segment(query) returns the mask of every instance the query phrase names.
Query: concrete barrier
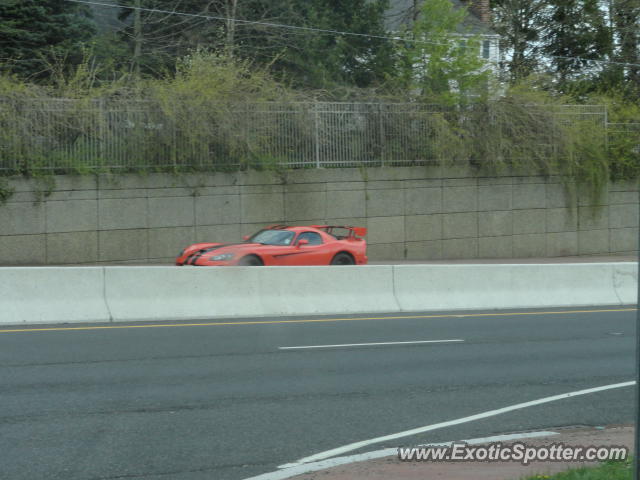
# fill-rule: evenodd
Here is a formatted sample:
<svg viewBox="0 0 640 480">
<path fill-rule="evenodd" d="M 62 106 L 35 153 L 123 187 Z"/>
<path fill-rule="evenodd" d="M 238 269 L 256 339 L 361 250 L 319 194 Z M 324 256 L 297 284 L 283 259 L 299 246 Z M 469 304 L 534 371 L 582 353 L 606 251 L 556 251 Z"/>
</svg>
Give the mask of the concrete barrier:
<svg viewBox="0 0 640 480">
<path fill-rule="evenodd" d="M 636 304 L 638 301 L 638 278 L 639 280 L 638 264 L 636 263 L 631 264 L 627 263 L 618 263 L 616 264 L 612 264 L 613 274 L 613 285 L 614 291 L 620 300 L 620 304 L 626 305 L 631 304 Z"/>
<path fill-rule="evenodd" d="M 394 280 L 396 296 L 402 311 L 437 310 L 487 309 L 565 306 L 615 305 L 636 303 L 637 264 L 628 263 L 615 263 L 477 265 L 403 265 L 394 267 Z"/>
<path fill-rule="evenodd" d="M 105 293 L 114 321 L 193 319 L 262 315 L 258 298 L 257 272 L 248 272 L 247 268 L 148 267 L 105 267 L 106 288 Z"/>
<path fill-rule="evenodd" d="M 298 267 L 262 268 L 258 270 L 260 293 L 258 298 L 264 315 L 325 314 L 344 314 L 370 312 L 393 312 L 399 309 L 394 293 L 393 282 L 393 266 L 335 266 L 333 267 Z"/>
<path fill-rule="evenodd" d="M 635 263 L 581 263 L 577 264 L 511 265 L 414 265 L 339 267 L 249 267 L 223 268 L 181 267 L 90 267 L 0 268 L 0 324 L 173 320 L 294 315 L 373 313 L 382 312 L 608 305 L 636 304 L 638 271 Z"/>
<path fill-rule="evenodd" d="M 102 267 L 69 267 L 65 268 L 45 267 L 30 267 L 28 268 L 0 268 L 0 324 L 41 323 L 86 322 L 107 322 L 111 320 L 104 296 L 104 272 Z"/>
<path fill-rule="evenodd" d="M 106 297 L 114 321 L 193 319 L 303 314 L 358 313 L 365 311 L 377 312 L 398 310 L 398 306 L 393 295 L 392 276 L 392 266 L 360 267 L 260 267 L 215 268 L 175 267 L 106 267 Z"/>
</svg>

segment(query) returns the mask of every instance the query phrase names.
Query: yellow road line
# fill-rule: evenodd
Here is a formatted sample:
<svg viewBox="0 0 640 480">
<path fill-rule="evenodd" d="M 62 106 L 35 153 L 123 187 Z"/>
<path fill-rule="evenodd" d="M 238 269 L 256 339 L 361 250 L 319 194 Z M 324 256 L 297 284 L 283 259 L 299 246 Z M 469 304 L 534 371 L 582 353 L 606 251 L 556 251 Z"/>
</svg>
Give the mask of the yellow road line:
<svg viewBox="0 0 640 480">
<path fill-rule="evenodd" d="M 6 329 L 0 331 L 0 333 L 59 331 L 96 330 L 123 329 L 161 328 L 178 327 L 223 326 L 260 325 L 283 324 L 327 323 L 334 322 L 363 321 L 386 320 L 421 319 L 450 318 L 485 317 L 515 316 L 565 314 L 621 312 L 636 311 L 636 308 L 618 309 L 580 310 L 531 312 L 487 313 L 452 314 L 414 315 L 406 316 L 367 317 L 339 318 L 301 319 L 225 322 L 158 324 L 113 325 L 103 326 L 63 327 L 41 328 Z"/>
</svg>

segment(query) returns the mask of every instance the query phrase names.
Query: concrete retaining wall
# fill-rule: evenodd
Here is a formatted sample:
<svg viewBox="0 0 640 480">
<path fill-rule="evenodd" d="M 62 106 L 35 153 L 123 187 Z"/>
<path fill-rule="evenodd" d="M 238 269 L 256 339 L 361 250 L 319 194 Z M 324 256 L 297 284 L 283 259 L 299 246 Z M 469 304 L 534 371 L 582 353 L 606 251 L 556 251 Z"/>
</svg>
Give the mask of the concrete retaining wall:
<svg viewBox="0 0 640 480">
<path fill-rule="evenodd" d="M 184 246 L 194 242 L 237 241 L 267 224 L 347 223 L 368 227 L 369 255 L 372 260 L 554 257 L 577 255 L 633 255 L 638 245 L 638 183 L 612 183 L 596 201 L 585 194 L 565 191 L 558 178 L 509 176 L 485 178 L 466 168 L 446 167 L 405 167 L 393 168 L 296 170 L 283 177 L 271 172 L 252 172 L 188 175 L 180 177 L 163 174 L 113 176 L 55 177 L 55 187 L 38 202 L 38 191 L 48 187 L 33 180 L 15 179 L 9 182 L 16 192 L 0 210 L 0 265 L 50 265 L 71 264 L 170 263 Z"/>
<path fill-rule="evenodd" d="M 0 268 L 0 324 L 82 322 L 186 320 L 292 315 L 368 313 L 383 312 L 607 305 L 623 305 L 636 303 L 638 274 L 636 263 L 616 263 L 521 265 L 424 265 L 325 267 L 246 267 L 224 268 L 168 267 L 124 267 Z"/>
</svg>

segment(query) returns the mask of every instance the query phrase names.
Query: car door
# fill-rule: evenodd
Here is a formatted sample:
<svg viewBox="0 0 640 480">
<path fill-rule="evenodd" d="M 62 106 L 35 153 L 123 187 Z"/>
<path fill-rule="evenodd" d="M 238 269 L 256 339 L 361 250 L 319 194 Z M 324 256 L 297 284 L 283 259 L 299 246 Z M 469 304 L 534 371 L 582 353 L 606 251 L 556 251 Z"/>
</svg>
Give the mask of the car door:
<svg viewBox="0 0 640 480">
<path fill-rule="evenodd" d="M 320 234 L 316 232 L 301 232 L 294 241 L 294 243 L 284 255 L 279 256 L 278 263 L 282 265 L 327 265 L 329 262 L 324 258 L 328 255 L 326 252 L 327 248 Z M 299 244 L 300 240 L 305 240 L 309 243 L 302 245 Z"/>
</svg>

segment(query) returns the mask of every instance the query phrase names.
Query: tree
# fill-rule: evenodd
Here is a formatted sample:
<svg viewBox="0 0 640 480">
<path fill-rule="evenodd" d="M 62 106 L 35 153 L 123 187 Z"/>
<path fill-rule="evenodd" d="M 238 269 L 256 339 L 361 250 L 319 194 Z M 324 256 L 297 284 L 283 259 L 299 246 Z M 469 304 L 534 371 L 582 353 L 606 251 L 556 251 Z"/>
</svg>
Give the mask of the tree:
<svg viewBox="0 0 640 480">
<path fill-rule="evenodd" d="M 190 48 L 197 47 L 197 42 L 192 42 L 192 30 L 200 30 L 208 21 L 200 17 L 190 16 L 206 14 L 206 4 L 211 3 L 201 0 L 124 0 L 120 3 L 126 6 L 120 12 L 118 16 L 124 27 L 118 32 L 129 48 L 128 69 L 138 76 L 142 73 L 158 76 L 165 70 L 174 68 L 176 59 L 187 54 Z M 205 33 L 201 32 L 199 36 L 204 37 Z M 184 12 L 188 15 L 179 15 Z"/>
<path fill-rule="evenodd" d="M 426 99 L 450 103 L 459 103 L 465 99 L 483 93 L 489 78 L 489 71 L 480 56 L 480 42 L 479 37 L 458 32 L 464 31 L 463 23 L 467 13 L 465 9 L 455 9 L 449 0 L 426 0 L 423 5 L 410 33 L 413 39 L 400 50 L 400 70 L 404 86 Z"/>
<path fill-rule="evenodd" d="M 303 14 L 294 24 L 328 31 L 349 32 L 358 35 L 350 35 L 313 31 L 287 32 L 289 38 L 274 66 L 283 74 L 292 78 L 296 84 L 314 88 L 325 88 L 337 86 L 369 87 L 381 83 L 394 69 L 394 47 L 392 41 L 385 38 L 384 14 L 388 5 L 388 0 L 351 0 L 347 2 L 339 0 L 294 0 L 293 5 L 295 10 Z"/>
<path fill-rule="evenodd" d="M 613 0 L 612 6 L 613 22 L 618 48 L 616 59 L 621 63 L 631 64 L 626 67 L 616 67 L 615 69 L 619 74 L 620 80 L 628 85 L 637 94 L 640 90 L 640 58 L 640 37 L 639 33 L 640 27 L 640 3 L 636 0 Z"/>
<path fill-rule="evenodd" d="M 246 54 L 250 48 L 254 58 L 268 55 L 275 56 L 284 46 L 279 41 L 285 31 L 265 24 L 298 22 L 292 0 L 273 2 L 262 0 L 123 0 L 128 6 L 120 12 L 119 19 L 129 25 L 120 31 L 130 50 L 130 70 L 138 74 L 143 73 L 157 76 L 164 70 L 176 68 L 176 60 L 195 50 L 205 49 L 231 56 L 235 54 Z"/>
<path fill-rule="evenodd" d="M 540 42 L 540 34 L 545 17 L 546 0 L 494 0 L 493 7 L 494 28 L 501 37 L 501 50 L 505 59 L 504 66 L 508 74 L 511 83 L 515 83 L 529 75 L 539 66 Z"/>
<path fill-rule="evenodd" d="M 605 60 L 611 58 L 612 50 L 611 32 L 607 26 L 605 16 L 597 0 L 550 0 L 549 5 L 549 14 L 545 31 L 542 39 L 544 43 L 543 52 L 549 55 L 561 86 L 571 80 L 575 80 L 577 76 L 596 75 L 601 71 L 601 64 L 587 61 L 591 60 Z"/>
<path fill-rule="evenodd" d="M 9 70 L 22 76 L 40 79 L 48 77 L 48 64 L 55 62 L 67 65 L 77 64 L 82 60 L 81 47 L 83 43 L 88 41 L 95 33 L 95 28 L 89 17 L 89 11 L 86 7 L 59 0 L 4 0 L 0 6 L 0 62 Z"/>
<path fill-rule="evenodd" d="M 631 7 L 638 4 L 638 0 L 492 0 L 494 27 L 501 36 L 505 68 L 512 84 L 518 83 L 533 73 L 547 73 L 549 81 L 545 87 L 575 94 L 577 98 L 594 91 L 616 90 L 623 83 L 624 69 L 610 62 L 627 62 L 638 53 L 634 48 L 637 42 L 637 10 Z M 627 53 L 622 55 L 623 45 L 627 47 Z M 626 69 L 627 75 L 632 73 L 633 69 Z"/>
<path fill-rule="evenodd" d="M 131 23 L 123 32 L 131 49 L 131 70 L 153 73 L 174 64 L 176 59 L 191 50 L 202 48 L 248 59 L 262 65 L 271 64 L 276 72 L 299 86 L 324 87 L 337 84 L 368 86 L 381 80 L 392 65 L 392 48 L 389 40 L 380 37 L 385 36 L 384 15 L 388 0 L 352 0 L 348 2 L 336 0 L 283 0 L 275 1 L 263 0 L 125 0 L 129 6 L 121 12 L 120 18 Z M 364 36 L 349 36 L 317 31 L 313 29 L 354 32 Z"/>
</svg>

